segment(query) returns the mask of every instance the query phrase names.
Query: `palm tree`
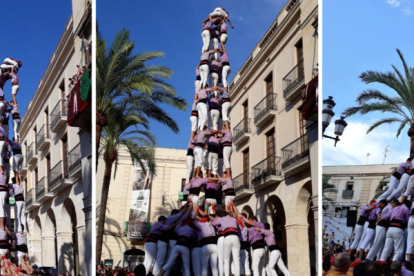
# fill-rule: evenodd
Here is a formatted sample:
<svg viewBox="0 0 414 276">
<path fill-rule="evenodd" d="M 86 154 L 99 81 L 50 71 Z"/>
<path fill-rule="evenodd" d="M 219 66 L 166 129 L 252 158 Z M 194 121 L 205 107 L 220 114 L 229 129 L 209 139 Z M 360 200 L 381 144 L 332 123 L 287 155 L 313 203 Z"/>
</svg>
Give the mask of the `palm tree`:
<svg viewBox="0 0 414 276">
<path fill-rule="evenodd" d="M 360 79 L 366 84 L 375 83 L 380 83 L 394 90 L 397 96 L 390 96 L 376 89 L 366 89 L 356 98 L 357 106 L 346 109 L 343 114 L 347 117 L 360 113 L 362 115 L 378 111 L 382 113 L 390 113 L 391 117 L 382 118 L 371 125 L 367 133 L 384 124 L 389 124 L 398 123 L 399 125 L 396 135 L 398 138 L 405 126 L 409 127 L 407 134 L 410 138 L 410 157 L 414 157 L 414 68 L 408 66 L 400 50 L 396 50 L 402 62 L 404 69 L 402 73 L 396 66 L 392 65 L 394 71 L 385 73 L 376 71 L 366 71 L 360 75 Z"/>
<path fill-rule="evenodd" d="M 324 194 L 327 193 L 336 193 L 337 191 L 336 186 L 332 184 L 328 183 L 330 179 L 330 176 L 326 175 L 324 175 L 322 176 L 323 180 L 322 195 L 324 200 L 331 201 L 333 200 L 329 198 Z"/>
<path fill-rule="evenodd" d="M 111 107 L 111 116 L 108 116 L 108 124 L 104 129 L 101 144 L 102 148 L 100 150 L 105 163 L 104 177 L 103 180 L 101 200 L 99 210 L 98 227 L 96 241 L 96 262 L 99 263 L 101 258 L 104 232 L 106 217 L 107 202 L 112 172 L 113 167 L 115 178 L 118 162 L 118 158 L 120 150 L 126 150 L 131 157 L 133 163 L 138 162 L 144 172 L 148 168 L 150 173 L 155 173 L 154 148 L 156 144 L 155 137 L 147 130 L 143 130 L 139 127 L 142 119 L 135 110 L 125 108 L 126 104 L 123 104 L 117 107 Z M 144 159 L 146 163 L 144 166 Z"/>
<path fill-rule="evenodd" d="M 184 111 L 187 106 L 186 101 L 182 98 L 177 96 L 177 91 L 165 81 L 173 74 L 172 70 L 167 67 L 158 65 L 146 66 L 145 63 L 156 58 L 161 58 L 165 55 L 161 52 L 152 52 L 142 53 L 137 55 L 133 54 L 134 46 L 134 42 L 129 39 L 130 32 L 123 28 L 116 36 L 109 50 L 105 40 L 98 31 L 97 34 L 96 81 L 96 156 L 98 156 L 101 136 L 104 127 L 108 125 L 108 115 L 112 115 L 112 109 L 122 104 L 126 104 L 126 108 L 135 109 L 141 120 L 140 124 L 148 129 L 148 118 L 155 120 L 169 127 L 174 133 L 178 133 L 179 129 L 177 124 L 162 108 L 159 104 L 166 104 Z"/>
</svg>

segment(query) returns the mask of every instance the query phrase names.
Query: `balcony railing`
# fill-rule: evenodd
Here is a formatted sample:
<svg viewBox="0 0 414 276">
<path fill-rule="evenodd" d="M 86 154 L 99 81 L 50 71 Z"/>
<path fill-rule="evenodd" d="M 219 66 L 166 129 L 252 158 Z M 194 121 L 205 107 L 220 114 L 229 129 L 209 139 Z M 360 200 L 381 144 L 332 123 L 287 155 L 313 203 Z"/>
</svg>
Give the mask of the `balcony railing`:
<svg viewBox="0 0 414 276">
<path fill-rule="evenodd" d="M 38 148 L 42 147 L 42 146 L 46 139 L 50 139 L 51 138 L 50 129 L 50 125 L 46 124 L 45 123 L 39 131 L 37 135 L 37 145 L 40 147 Z"/>
<path fill-rule="evenodd" d="M 234 178 L 233 179 L 233 186 L 236 193 L 236 195 L 242 191 L 252 189 L 251 180 L 251 174 L 246 172 L 244 173 L 243 173 Z"/>
<path fill-rule="evenodd" d="M 55 129 L 62 120 L 65 121 L 66 121 L 67 115 L 67 100 L 65 99 L 60 99 L 52 111 L 50 115 L 51 119 L 51 129 Z"/>
<path fill-rule="evenodd" d="M 304 80 L 304 67 L 303 58 L 283 79 L 283 94 L 285 98 L 289 92 L 299 83 Z"/>
<path fill-rule="evenodd" d="M 36 143 L 32 142 L 34 143 L 31 143 L 29 147 L 27 149 L 27 158 L 29 161 L 30 163 L 30 161 L 33 157 L 36 153 L 37 155 Z"/>
<path fill-rule="evenodd" d="M 44 196 L 47 191 L 46 185 L 47 177 L 43 177 L 40 181 L 38 181 L 36 188 L 36 198 L 40 198 L 40 197 Z"/>
<path fill-rule="evenodd" d="M 347 199 L 352 199 L 353 197 L 354 191 L 352 190 L 343 190 L 342 197 L 342 198 Z"/>
<path fill-rule="evenodd" d="M 49 189 L 52 189 L 60 183 L 64 178 L 62 171 L 62 161 L 60 161 L 51 169 L 49 174 L 50 180 L 49 185 Z"/>
<path fill-rule="evenodd" d="M 281 157 L 276 156 L 272 155 L 263 160 L 257 164 L 253 167 L 252 168 L 252 182 L 253 186 L 256 186 L 261 184 L 264 179 L 265 181 L 267 177 L 272 176 L 282 176 L 281 165 Z"/>
<path fill-rule="evenodd" d="M 78 170 L 81 166 L 81 153 L 80 144 L 79 142 L 68 154 L 69 175 L 70 174 Z"/>
<path fill-rule="evenodd" d="M 309 156 L 309 147 L 308 138 L 307 134 L 305 134 L 295 140 L 294 141 L 283 148 L 282 149 L 282 169 L 285 169 L 294 164 L 301 161 L 302 159 L 310 157 Z"/>
<path fill-rule="evenodd" d="M 277 94 L 275 93 L 271 93 L 267 95 L 255 106 L 254 111 L 254 121 L 255 123 L 261 119 L 267 112 L 272 110 L 277 111 L 276 98 Z"/>
<path fill-rule="evenodd" d="M 250 133 L 250 123 L 251 119 L 249 118 L 244 118 L 240 123 L 233 128 L 234 137 L 233 140 L 236 141 L 244 135 Z"/>
<path fill-rule="evenodd" d="M 33 199 L 33 191 L 31 188 L 26 194 L 26 206 L 27 208 L 31 206 L 32 205 L 34 200 Z"/>
</svg>

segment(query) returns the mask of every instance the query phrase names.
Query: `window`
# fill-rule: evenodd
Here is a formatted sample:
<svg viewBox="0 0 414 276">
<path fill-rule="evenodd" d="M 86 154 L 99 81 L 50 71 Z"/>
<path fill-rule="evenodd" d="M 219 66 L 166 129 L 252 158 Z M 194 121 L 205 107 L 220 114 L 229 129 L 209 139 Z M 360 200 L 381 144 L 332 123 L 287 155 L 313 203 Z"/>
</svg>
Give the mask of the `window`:
<svg viewBox="0 0 414 276">
<path fill-rule="evenodd" d="M 59 87 L 61 94 L 61 99 L 65 99 L 65 90 L 64 79 Z"/>
<path fill-rule="evenodd" d="M 267 133 L 266 134 L 266 147 L 268 162 L 268 166 L 272 171 L 275 170 L 276 166 L 275 161 L 276 163 L 275 154 L 275 129 L 273 128 Z"/>
<path fill-rule="evenodd" d="M 309 149 L 308 140 L 308 135 L 304 135 L 307 134 L 307 128 L 306 130 L 307 125 L 307 121 L 302 117 L 302 113 L 303 112 L 299 111 L 299 128 L 301 140 L 301 151 L 303 152 Z"/>
<path fill-rule="evenodd" d="M 243 104 L 243 116 L 244 124 L 243 122 L 244 131 L 248 132 L 248 101 L 246 100 Z"/>
<path fill-rule="evenodd" d="M 49 112 L 47 107 L 44 112 L 45 120 L 47 127 L 45 130 L 45 134 L 47 134 L 49 123 Z"/>
<path fill-rule="evenodd" d="M 50 161 L 50 154 L 49 154 L 45 157 L 46 161 L 46 171 L 47 183 L 49 183 L 50 179 L 50 172 L 51 168 Z"/>
<path fill-rule="evenodd" d="M 346 190 L 353 190 L 354 183 L 352 182 L 347 182 L 346 186 Z"/>
<path fill-rule="evenodd" d="M 184 192 L 184 190 L 186 183 L 186 178 L 182 178 L 182 182 L 181 187 L 182 185 L 181 192 Z"/>
<path fill-rule="evenodd" d="M 67 134 L 66 134 L 61 138 L 62 146 L 62 155 L 63 153 L 62 159 L 64 171 L 64 177 L 67 178 L 69 174 L 68 171 L 68 151 L 67 138 Z"/>
<path fill-rule="evenodd" d="M 275 100 L 274 102 L 273 96 L 267 96 L 273 93 L 273 75 L 271 72 L 270 75 L 265 79 L 266 87 L 266 96 L 267 94 L 266 103 L 266 107 L 267 107 L 271 109 L 275 108 L 273 107 Z"/>
<path fill-rule="evenodd" d="M 298 68 L 297 69 L 298 75 L 298 79 L 303 79 L 304 77 L 304 65 L 302 61 L 303 61 L 303 45 L 302 40 L 301 38 L 295 46 L 296 50 L 296 55 Z"/>
<path fill-rule="evenodd" d="M 249 147 L 242 152 L 243 156 L 243 162 L 242 160 L 243 168 L 243 182 L 244 184 L 248 184 L 249 178 L 249 166 L 250 168 L 249 161 Z"/>
</svg>

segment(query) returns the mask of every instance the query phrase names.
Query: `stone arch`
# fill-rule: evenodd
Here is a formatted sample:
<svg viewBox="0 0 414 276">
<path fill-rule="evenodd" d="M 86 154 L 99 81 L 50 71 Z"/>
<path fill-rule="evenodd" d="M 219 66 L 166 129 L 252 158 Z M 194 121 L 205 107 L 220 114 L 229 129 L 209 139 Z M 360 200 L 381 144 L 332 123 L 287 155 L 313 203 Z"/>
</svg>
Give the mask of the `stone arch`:
<svg viewBox="0 0 414 276">
<path fill-rule="evenodd" d="M 37 264 L 35 265 L 41 266 L 42 264 L 42 228 L 41 221 L 39 216 L 36 216 L 34 220 L 32 220 L 31 237 L 33 238 L 31 238 L 29 246 L 30 250 L 29 254 L 30 258 L 30 261 L 32 265 Z"/>
<path fill-rule="evenodd" d="M 56 267 L 57 261 L 56 263 L 57 257 L 57 251 L 56 228 L 56 217 L 53 209 L 49 208 L 45 214 L 44 222 L 44 226 L 42 229 L 42 254 L 43 258 L 42 265 L 48 267 Z"/>
<path fill-rule="evenodd" d="M 243 208 L 241 213 L 247 214 L 250 219 L 251 216 L 255 216 L 254 215 L 252 208 L 248 205 L 245 205 Z"/>
</svg>

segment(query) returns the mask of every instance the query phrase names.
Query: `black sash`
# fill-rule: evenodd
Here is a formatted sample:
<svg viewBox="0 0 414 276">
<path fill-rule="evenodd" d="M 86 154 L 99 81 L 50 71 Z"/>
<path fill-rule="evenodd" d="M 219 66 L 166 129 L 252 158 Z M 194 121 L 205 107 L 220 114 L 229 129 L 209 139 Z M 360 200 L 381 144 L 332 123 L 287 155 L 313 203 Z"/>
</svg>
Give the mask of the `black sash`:
<svg viewBox="0 0 414 276">
<path fill-rule="evenodd" d="M 245 250 L 249 250 L 250 244 L 248 241 L 242 241 L 240 242 L 241 244 L 241 249 Z"/>
<path fill-rule="evenodd" d="M 378 222 L 378 226 L 384 227 L 384 228 L 388 229 L 389 225 L 389 222 L 385 220 L 382 220 Z"/>
<path fill-rule="evenodd" d="M 208 199 L 216 199 L 217 195 L 217 191 L 212 189 L 209 189 L 205 191 L 205 198 Z"/>
<path fill-rule="evenodd" d="M 275 250 L 279 250 L 278 246 L 276 245 L 272 245 L 268 247 L 270 252 Z"/>
<path fill-rule="evenodd" d="M 7 240 L 0 240 L 0 249 L 7 249 L 9 248 L 9 244 Z"/>
<path fill-rule="evenodd" d="M 368 228 L 373 229 L 375 229 L 376 225 L 376 222 L 378 221 L 374 220 L 369 220 L 369 223 Z"/>
<path fill-rule="evenodd" d="M 197 77 L 196 75 L 196 80 L 200 80 L 199 81 L 201 80 L 201 76 L 199 74 Z"/>
<path fill-rule="evenodd" d="M 183 200 L 181 201 L 187 201 L 188 195 L 183 195 Z"/>
<path fill-rule="evenodd" d="M 208 145 L 208 151 L 213 153 L 217 153 L 219 152 L 219 148 L 218 146 Z"/>
<path fill-rule="evenodd" d="M 225 66 L 230 66 L 229 62 L 223 62 L 222 64 L 223 68 Z"/>
<path fill-rule="evenodd" d="M 197 195 L 197 197 L 200 193 L 200 187 L 196 187 L 194 188 L 190 188 L 189 193 L 191 195 Z"/>
<path fill-rule="evenodd" d="M 184 246 L 188 248 L 190 248 L 191 244 L 191 240 L 188 237 L 184 236 L 180 236 L 177 238 L 177 242 L 176 245 L 179 245 Z"/>
<path fill-rule="evenodd" d="M 390 221 L 390 227 L 400 228 L 400 229 L 404 230 L 406 228 L 406 224 L 402 221 L 397 219 L 394 219 Z"/>
<path fill-rule="evenodd" d="M 187 156 L 193 156 L 194 158 L 194 150 L 192 149 L 188 149 L 187 152 Z"/>
<path fill-rule="evenodd" d="M 209 237 L 203 238 L 201 241 L 203 245 L 203 246 L 211 244 L 217 244 L 218 237 L 216 236 L 211 236 Z"/>
<path fill-rule="evenodd" d="M 22 153 L 21 149 L 12 149 L 14 155 L 21 154 L 22 154 Z"/>
<path fill-rule="evenodd" d="M 154 243 L 157 243 L 158 239 L 158 236 L 154 234 L 149 234 L 147 237 L 146 243 L 152 243 L 150 242 Z"/>
<path fill-rule="evenodd" d="M 265 248 L 265 244 L 264 240 L 259 240 L 257 241 L 252 244 L 251 245 L 251 246 L 253 250 L 261 248 Z"/>
<path fill-rule="evenodd" d="M 3 163 L 9 163 L 9 158 L 3 158 Z"/>
<path fill-rule="evenodd" d="M 228 188 L 230 189 L 227 189 L 223 191 L 225 196 L 235 196 L 235 190 L 232 188 Z"/>
<path fill-rule="evenodd" d="M 238 237 L 239 231 L 238 233 L 238 229 L 232 228 L 228 228 L 223 231 L 225 232 L 223 232 L 225 237 L 232 235 L 237 235 Z"/>
<path fill-rule="evenodd" d="M 400 180 L 402 175 L 398 172 L 396 170 L 393 174 L 393 176 L 399 180 Z"/>
<path fill-rule="evenodd" d="M 166 243 L 168 243 L 169 239 L 168 231 L 162 231 L 158 238 L 158 240 L 162 241 Z"/>
<path fill-rule="evenodd" d="M 28 248 L 26 244 L 21 244 L 23 245 L 16 245 L 15 247 L 16 251 L 19 251 L 23 253 L 28 253 Z"/>
<path fill-rule="evenodd" d="M 367 220 L 368 219 L 362 216 L 360 216 L 357 222 L 358 225 L 364 226 L 364 225 Z"/>
<path fill-rule="evenodd" d="M 22 194 L 19 194 L 15 195 L 15 199 L 16 203 L 18 201 L 24 201 L 24 195 Z"/>
</svg>

